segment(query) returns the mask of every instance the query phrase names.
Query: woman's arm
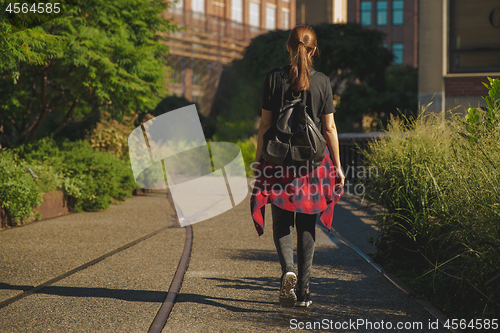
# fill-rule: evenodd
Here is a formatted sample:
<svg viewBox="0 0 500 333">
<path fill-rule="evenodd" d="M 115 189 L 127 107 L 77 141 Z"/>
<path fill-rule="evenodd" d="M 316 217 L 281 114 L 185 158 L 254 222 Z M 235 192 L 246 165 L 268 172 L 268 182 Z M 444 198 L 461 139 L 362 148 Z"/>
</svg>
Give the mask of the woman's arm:
<svg viewBox="0 0 500 333">
<path fill-rule="evenodd" d="M 258 138 L 255 162 L 259 162 L 262 157 L 263 141 L 263 136 L 265 132 L 269 129 L 272 124 L 272 111 L 262 109 L 262 113 L 258 134 Z"/>
<path fill-rule="evenodd" d="M 327 142 L 328 148 L 334 164 L 336 168 L 336 177 L 340 180 L 336 187 L 343 187 L 345 177 L 343 173 L 340 160 L 338 136 L 333 114 L 334 113 L 330 113 L 322 116 L 322 128 L 323 134 Z"/>
</svg>

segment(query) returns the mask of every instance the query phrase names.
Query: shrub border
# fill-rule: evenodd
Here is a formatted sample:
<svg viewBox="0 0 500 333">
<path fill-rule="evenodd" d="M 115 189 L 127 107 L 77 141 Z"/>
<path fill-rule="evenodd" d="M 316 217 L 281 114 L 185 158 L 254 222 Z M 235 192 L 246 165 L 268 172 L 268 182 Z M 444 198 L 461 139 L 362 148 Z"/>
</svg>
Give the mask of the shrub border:
<svg viewBox="0 0 500 333">
<path fill-rule="evenodd" d="M 33 217 L 26 219 L 22 219 L 19 223 L 13 222 L 5 209 L 0 208 L 0 230 L 8 229 L 9 228 L 24 225 L 36 221 L 37 221 L 37 216 L 41 217 L 38 220 L 44 220 L 60 216 L 66 215 L 74 211 L 69 207 L 68 196 L 61 190 L 45 193 L 42 195 L 43 203 L 39 206 L 33 209 L 34 214 Z"/>
<path fill-rule="evenodd" d="M 15 227 L 23 226 L 34 222 L 46 220 L 70 214 L 75 212 L 71 207 L 69 203 L 69 197 L 63 191 L 59 190 L 57 191 L 49 192 L 42 194 L 43 202 L 40 206 L 33 209 L 34 214 L 32 218 L 22 220 L 18 223 L 14 222 L 9 216 L 6 210 L 0 207 L 0 231 Z M 153 192 L 155 190 L 135 189 L 132 193 L 133 196 L 139 196 L 144 195 L 149 192 Z M 35 217 L 40 213 L 40 218 L 38 221 Z"/>
</svg>

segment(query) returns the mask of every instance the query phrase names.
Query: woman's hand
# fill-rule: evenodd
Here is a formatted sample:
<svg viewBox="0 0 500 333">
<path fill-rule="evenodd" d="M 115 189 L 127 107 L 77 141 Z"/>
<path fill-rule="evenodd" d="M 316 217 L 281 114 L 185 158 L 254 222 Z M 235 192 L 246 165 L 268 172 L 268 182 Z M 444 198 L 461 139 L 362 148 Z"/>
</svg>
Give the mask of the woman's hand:
<svg viewBox="0 0 500 333">
<path fill-rule="evenodd" d="M 335 186 L 335 191 L 341 189 L 344 185 L 345 176 L 341 167 L 339 149 L 339 145 L 337 129 L 335 123 L 334 118 L 332 112 L 331 114 L 322 115 L 322 130 L 325 138 L 327 142 L 328 149 L 334 166 L 336 183 Z"/>
<path fill-rule="evenodd" d="M 343 172 L 341 167 L 336 167 L 335 186 L 335 191 L 336 191 L 344 187 L 345 176 Z"/>
</svg>

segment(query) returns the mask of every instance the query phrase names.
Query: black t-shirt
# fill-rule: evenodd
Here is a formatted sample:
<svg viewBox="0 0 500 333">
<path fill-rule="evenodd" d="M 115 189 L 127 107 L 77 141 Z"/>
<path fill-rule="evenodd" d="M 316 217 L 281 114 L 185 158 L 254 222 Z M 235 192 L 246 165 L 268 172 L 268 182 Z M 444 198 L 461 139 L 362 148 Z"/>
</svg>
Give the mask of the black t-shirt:
<svg viewBox="0 0 500 333">
<path fill-rule="evenodd" d="M 327 76 L 320 72 L 316 72 L 311 77 L 309 90 L 305 91 L 306 99 L 307 111 L 321 131 L 321 116 L 324 114 L 334 113 L 335 111 L 330 81 Z M 264 85 L 263 94 L 262 109 L 268 110 L 273 112 L 273 122 L 275 122 L 282 104 L 282 95 L 284 90 L 284 101 L 293 99 L 290 81 L 288 74 L 290 66 L 283 67 L 284 73 L 280 68 L 276 68 L 270 71 L 267 76 Z"/>
</svg>

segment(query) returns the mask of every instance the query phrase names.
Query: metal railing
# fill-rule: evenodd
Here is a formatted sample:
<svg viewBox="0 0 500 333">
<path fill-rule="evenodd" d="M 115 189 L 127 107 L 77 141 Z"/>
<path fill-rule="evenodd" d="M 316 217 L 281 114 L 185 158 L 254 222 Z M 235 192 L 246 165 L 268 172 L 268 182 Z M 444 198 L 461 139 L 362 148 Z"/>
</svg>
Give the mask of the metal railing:
<svg viewBox="0 0 500 333">
<path fill-rule="evenodd" d="M 362 167 L 369 168 L 365 164 L 364 157 L 360 150 L 366 149 L 370 141 L 376 140 L 387 134 L 383 132 L 373 132 L 371 133 L 347 133 L 338 135 L 339 141 L 340 158 L 341 160 L 343 170 L 347 181 L 352 182 L 358 180 L 358 173 Z"/>
<path fill-rule="evenodd" d="M 185 11 L 181 9 L 174 9 L 167 12 L 167 17 L 174 18 L 175 21 L 182 26 L 189 28 L 192 32 L 202 32 L 211 35 L 232 39 L 232 42 L 238 45 L 246 47 L 251 39 L 268 31 L 262 29 L 228 19 L 220 16 L 190 11 Z"/>
</svg>

